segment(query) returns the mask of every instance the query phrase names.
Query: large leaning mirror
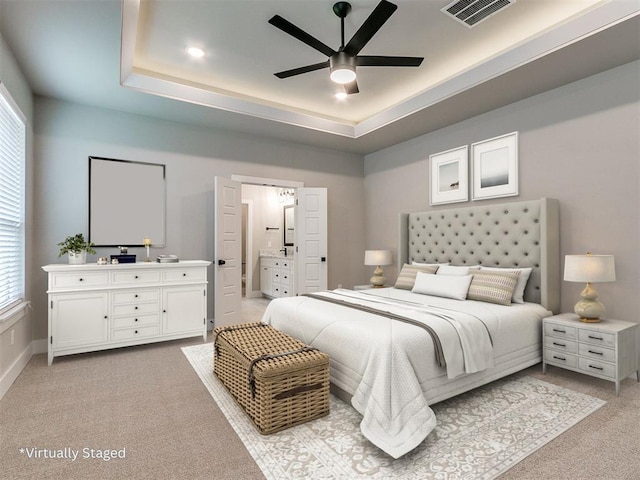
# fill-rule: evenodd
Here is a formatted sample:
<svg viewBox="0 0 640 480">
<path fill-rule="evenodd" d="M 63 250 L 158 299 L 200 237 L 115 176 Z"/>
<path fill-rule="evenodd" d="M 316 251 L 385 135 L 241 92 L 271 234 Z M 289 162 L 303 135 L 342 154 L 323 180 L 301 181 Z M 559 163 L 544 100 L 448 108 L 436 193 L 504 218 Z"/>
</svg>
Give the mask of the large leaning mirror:
<svg viewBox="0 0 640 480">
<path fill-rule="evenodd" d="M 284 212 L 284 246 L 294 246 L 294 205 L 283 206 Z"/>
<path fill-rule="evenodd" d="M 89 157 L 89 241 L 100 247 L 135 246 L 143 246 L 144 238 L 150 238 L 153 246 L 165 246 L 165 212 L 166 202 L 165 165 L 95 157 Z"/>
</svg>

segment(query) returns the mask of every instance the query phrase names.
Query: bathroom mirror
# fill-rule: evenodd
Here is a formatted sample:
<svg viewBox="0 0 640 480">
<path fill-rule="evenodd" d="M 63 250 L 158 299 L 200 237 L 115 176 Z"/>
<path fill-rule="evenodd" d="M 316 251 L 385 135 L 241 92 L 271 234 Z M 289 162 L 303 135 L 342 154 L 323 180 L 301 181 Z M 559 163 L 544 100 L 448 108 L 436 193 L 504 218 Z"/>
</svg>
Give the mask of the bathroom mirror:
<svg viewBox="0 0 640 480">
<path fill-rule="evenodd" d="M 150 238 L 153 246 L 165 246 L 166 195 L 165 176 L 165 165 L 95 157 L 89 157 L 89 241 L 100 247 L 134 246 L 143 246 L 144 238 Z"/>
<path fill-rule="evenodd" d="M 284 246 L 294 246 L 294 205 L 283 206 L 284 212 Z"/>
</svg>

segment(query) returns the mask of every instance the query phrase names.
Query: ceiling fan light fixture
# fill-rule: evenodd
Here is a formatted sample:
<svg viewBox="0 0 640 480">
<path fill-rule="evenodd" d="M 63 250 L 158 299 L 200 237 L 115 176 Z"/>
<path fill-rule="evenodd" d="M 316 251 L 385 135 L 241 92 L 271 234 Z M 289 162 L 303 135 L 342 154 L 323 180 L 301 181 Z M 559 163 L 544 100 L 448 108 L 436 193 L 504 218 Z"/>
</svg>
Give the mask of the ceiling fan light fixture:
<svg viewBox="0 0 640 480">
<path fill-rule="evenodd" d="M 356 75 L 355 70 L 346 66 L 342 66 L 332 70 L 330 76 L 331 80 L 336 83 L 341 84 L 346 84 L 351 82 L 356 79 Z"/>
<path fill-rule="evenodd" d="M 355 57 L 342 52 L 338 52 L 330 57 L 330 79 L 334 82 L 340 84 L 345 84 L 353 82 L 356 78 L 355 63 Z"/>
</svg>

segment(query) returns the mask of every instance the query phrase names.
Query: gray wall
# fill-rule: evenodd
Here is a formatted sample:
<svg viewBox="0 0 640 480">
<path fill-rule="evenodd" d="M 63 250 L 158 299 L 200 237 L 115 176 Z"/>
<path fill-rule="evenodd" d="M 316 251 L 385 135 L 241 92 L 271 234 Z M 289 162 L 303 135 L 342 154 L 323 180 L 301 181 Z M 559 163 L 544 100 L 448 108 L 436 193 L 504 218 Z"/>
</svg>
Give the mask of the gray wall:
<svg viewBox="0 0 640 480">
<path fill-rule="evenodd" d="M 335 287 L 339 283 L 354 285 L 361 271 L 364 246 L 364 211 L 363 156 L 258 138 L 97 108 L 83 106 L 62 101 L 36 97 L 35 148 L 35 214 L 36 223 L 32 273 L 36 280 L 34 296 L 35 339 L 46 338 L 46 276 L 40 266 L 65 260 L 57 258 L 58 248 L 56 244 L 69 235 L 79 232 L 87 233 L 88 155 L 166 164 L 167 182 L 167 248 L 155 250 L 152 254 L 167 253 L 175 254 L 184 259 L 213 259 L 213 188 L 215 175 L 229 178 L 234 174 L 305 182 L 306 187 L 328 187 L 329 273 L 329 287 Z M 98 249 L 98 256 L 115 253 L 114 249 Z M 210 295 L 208 316 L 213 317 L 213 295 Z M 212 267 L 208 278 L 212 287 Z M 341 241 L 349 237 L 348 245 Z"/>
<path fill-rule="evenodd" d="M 533 199 L 545 196 L 559 199 L 561 218 L 561 254 L 599 253 L 615 255 L 617 282 L 595 285 L 610 317 L 640 322 L 640 300 L 638 294 L 640 282 L 640 258 L 638 251 L 640 236 L 640 62 L 637 61 L 561 87 L 377 152 L 365 157 L 365 195 L 367 236 L 367 248 L 387 246 L 395 249 L 397 245 L 397 219 L 400 212 L 424 211 L 452 206 L 429 207 L 428 155 L 514 131 L 519 131 L 519 196 L 479 202 L 458 203 L 453 206 Z M 561 311 L 572 311 L 583 285 L 561 282 Z M 397 259 L 396 264 L 386 269 L 395 278 Z"/>
</svg>

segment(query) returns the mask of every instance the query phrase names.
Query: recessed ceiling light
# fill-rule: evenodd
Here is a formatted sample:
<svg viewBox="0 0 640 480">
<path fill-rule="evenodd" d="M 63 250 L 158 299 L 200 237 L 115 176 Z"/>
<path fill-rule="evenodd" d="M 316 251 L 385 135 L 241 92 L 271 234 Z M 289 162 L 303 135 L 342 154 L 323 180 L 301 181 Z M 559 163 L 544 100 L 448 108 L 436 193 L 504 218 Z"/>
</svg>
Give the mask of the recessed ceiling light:
<svg viewBox="0 0 640 480">
<path fill-rule="evenodd" d="M 348 96 L 346 92 L 336 92 L 335 94 L 335 98 L 339 100 L 343 100 L 347 98 L 347 96 Z"/>
<path fill-rule="evenodd" d="M 204 56 L 204 52 L 201 48 L 195 47 L 187 47 L 186 49 L 187 53 L 193 57 L 198 58 L 202 57 Z"/>
</svg>

